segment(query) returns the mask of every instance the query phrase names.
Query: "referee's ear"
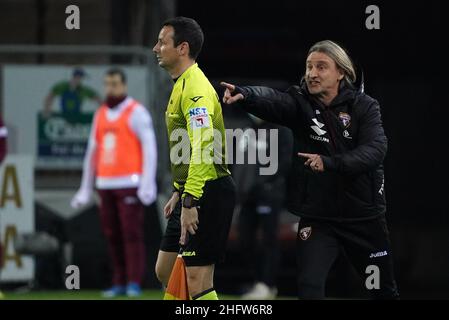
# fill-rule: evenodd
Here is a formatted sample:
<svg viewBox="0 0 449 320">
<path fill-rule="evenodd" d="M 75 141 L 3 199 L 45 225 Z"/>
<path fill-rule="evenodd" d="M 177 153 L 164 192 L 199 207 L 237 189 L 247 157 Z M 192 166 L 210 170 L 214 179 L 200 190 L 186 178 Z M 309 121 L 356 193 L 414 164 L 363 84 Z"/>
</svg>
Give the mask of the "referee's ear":
<svg viewBox="0 0 449 320">
<path fill-rule="evenodd" d="M 181 42 L 177 47 L 178 52 L 180 56 L 186 56 L 190 58 L 190 47 L 188 42 Z"/>
</svg>

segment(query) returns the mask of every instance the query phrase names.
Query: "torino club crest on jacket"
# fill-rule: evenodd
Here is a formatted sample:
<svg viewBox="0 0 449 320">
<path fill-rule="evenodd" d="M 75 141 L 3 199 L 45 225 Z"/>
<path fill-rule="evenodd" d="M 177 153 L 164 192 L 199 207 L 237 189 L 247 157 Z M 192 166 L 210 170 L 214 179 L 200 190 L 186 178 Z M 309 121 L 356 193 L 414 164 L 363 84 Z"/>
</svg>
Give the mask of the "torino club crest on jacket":
<svg viewBox="0 0 449 320">
<path fill-rule="evenodd" d="M 339 118 L 345 128 L 348 128 L 350 125 L 351 121 L 351 117 L 348 113 L 344 112 L 340 112 L 339 114 Z"/>
<path fill-rule="evenodd" d="M 309 226 L 310 227 L 305 227 L 300 229 L 299 232 L 299 236 L 301 239 L 302 240 L 307 240 L 310 236 L 312 232 L 312 228 Z"/>
</svg>

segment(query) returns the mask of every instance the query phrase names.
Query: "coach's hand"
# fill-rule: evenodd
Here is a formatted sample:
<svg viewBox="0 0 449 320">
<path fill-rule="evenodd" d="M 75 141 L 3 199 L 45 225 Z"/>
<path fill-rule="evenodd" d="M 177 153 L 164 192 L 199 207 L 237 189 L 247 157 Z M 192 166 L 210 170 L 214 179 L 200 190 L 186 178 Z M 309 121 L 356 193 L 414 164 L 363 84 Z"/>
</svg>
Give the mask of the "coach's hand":
<svg viewBox="0 0 449 320">
<path fill-rule="evenodd" d="M 236 102 L 239 100 L 243 100 L 244 98 L 243 94 L 238 91 L 240 90 L 236 90 L 236 86 L 225 82 L 221 82 L 220 85 L 226 88 L 223 98 L 223 102 L 226 104 L 231 104 Z"/>
<path fill-rule="evenodd" d="M 164 208 L 164 214 L 166 218 L 169 218 L 176 206 L 176 205 L 179 200 L 179 192 L 175 192 L 177 191 L 173 192 L 172 196 L 168 201 Z"/>
<path fill-rule="evenodd" d="M 313 172 L 324 172 L 324 165 L 321 156 L 317 154 L 302 153 L 298 153 L 298 156 L 307 159 L 304 164 L 305 166 L 309 166 Z"/>
<path fill-rule="evenodd" d="M 181 246 L 186 244 L 187 236 L 187 232 L 188 232 L 193 235 L 195 234 L 198 227 L 199 222 L 198 217 L 198 212 L 196 207 L 188 208 L 182 207 L 181 216 L 181 233 L 180 242 Z"/>
</svg>

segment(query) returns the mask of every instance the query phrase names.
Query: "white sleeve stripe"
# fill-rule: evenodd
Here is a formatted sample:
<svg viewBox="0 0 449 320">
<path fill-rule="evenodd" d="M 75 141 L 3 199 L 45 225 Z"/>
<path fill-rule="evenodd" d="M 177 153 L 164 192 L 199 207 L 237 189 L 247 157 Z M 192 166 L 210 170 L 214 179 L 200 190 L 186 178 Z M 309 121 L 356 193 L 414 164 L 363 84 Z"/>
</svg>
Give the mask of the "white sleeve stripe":
<svg viewBox="0 0 449 320">
<path fill-rule="evenodd" d="M 6 127 L 0 127 L 0 137 L 7 137 L 8 135 L 8 131 Z"/>
</svg>

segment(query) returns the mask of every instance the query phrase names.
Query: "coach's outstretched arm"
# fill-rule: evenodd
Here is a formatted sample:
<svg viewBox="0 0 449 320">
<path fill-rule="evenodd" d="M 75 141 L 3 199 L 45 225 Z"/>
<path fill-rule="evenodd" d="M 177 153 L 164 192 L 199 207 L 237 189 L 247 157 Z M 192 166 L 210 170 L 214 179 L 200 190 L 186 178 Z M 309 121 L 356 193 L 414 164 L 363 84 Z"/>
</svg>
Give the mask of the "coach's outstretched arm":
<svg viewBox="0 0 449 320">
<path fill-rule="evenodd" d="M 232 104 L 236 102 L 242 102 L 242 105 L 246 111 L 264 120 L 281 125 L 289 127 L 297 126 L 297 116 L 298 108 L 295 100 L 290 94 L 267 87 L 259 86 L 248 86 L 240 87 L 225 82 L 221 82 L 221 85 L 226 88 L 223 98 L 223 102 L 226 104 Z"/>
</svg>

